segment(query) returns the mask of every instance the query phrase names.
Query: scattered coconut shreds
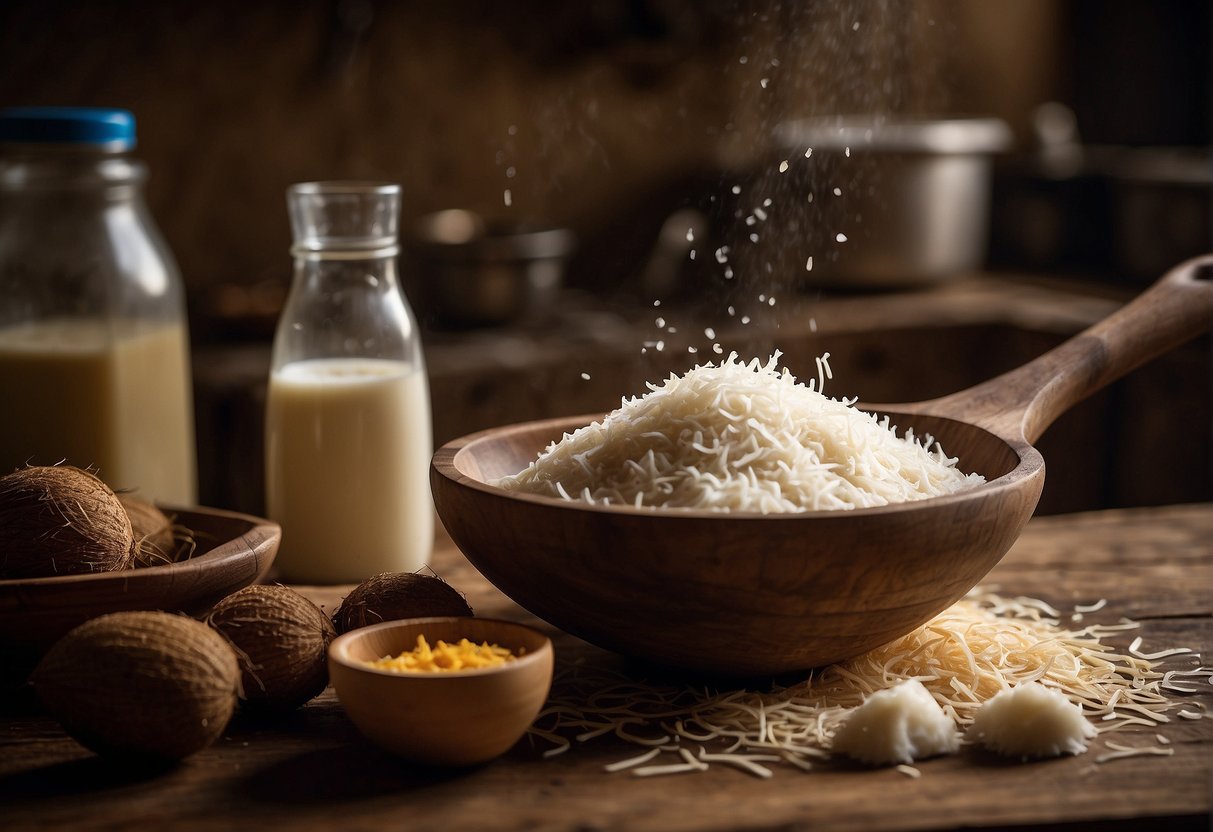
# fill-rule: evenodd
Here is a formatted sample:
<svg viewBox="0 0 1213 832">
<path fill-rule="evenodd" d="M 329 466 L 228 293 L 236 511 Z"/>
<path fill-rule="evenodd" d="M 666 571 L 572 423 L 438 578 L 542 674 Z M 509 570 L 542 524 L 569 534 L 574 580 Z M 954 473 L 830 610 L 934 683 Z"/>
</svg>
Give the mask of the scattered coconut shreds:
<svg viewBox="0 0 1213 832">
<path fill-rule="evenodd" d="M 638 766 L 651 760 L 661 753 L 660 748 L 654 748 L 646 752 L 634 757 L 632 757 L 604 766 L 604 770 L 608 772 L 614 772 Z"/>
<path fill-rule="evenodd" d="M 1124 746 L 1108 740 L 1105 744 L 1109 751 L 1096 757 L 1095 762 L 1102 763 L 1131 757 L 1150 756 L 1174 756 L 1174 748 L 1169 746 Z"/>
<path fill-rule="evenodd" d="M 545 758 L 557 756 L 561 753 L 568 750 L 570 744 L 566 739 L 552 735 L 547 735 L 555 739 L 553 740 L 560 744 L 551 749 L 546 750 L 543 755 Z"/>
<path fill-rule="evenodd" d="M 1205 684 L 1213 684 L 1213 675 L 1208 668 L 1199 668 L 1194 670 L 1170 670 L 1166 672 L 1160 685 L 1162 689 L 1180 693 L 1195 693 L 1200 692 L 1201 688 L 1189 682 L 1177 683 L 1173 681 L 1178 677 L 1186 679 L 1204 679 Z M 1197 680 L 1196 685 L 1201 683 Z"/>
<path fill-rule="evenodd" d="M 694 773 L 721 764 L 755 777 L 770 778 L 778 767 L 812 771 L 815 764 L 831 759 L 834 731 L 870 695 L 908 680 L 918 680 L 961 732 L 971 724 L 978 709 L 1001 690 L 1035 681 L 1062 694 L 1094 722 L 1101 753 L 1095 763 L 1149 755 L 1171 755 L 1175 749 L 1156 729 L 1173 718 L 1205 719 L 1204 704 L 1168 697 L 1166 691 L 1188 695 L 1213 682 L 1213 668 L 1193 665 L 1182 669 L 1164 669 L 1159 665 L 1182 655 L 1193 661 L 1190 651 L 1168 650 L 1138 655 L 1136 649 L 1120 651 L 1104 641 L 1140 626 L 1124 617 L 1111 624 L 1093 623 L 1076 630 L 1060 628 L 1061 613 L 1041 599 L 1007 598 L 980 587 L 916 631 L 853 660 L 813 672 L 803 682 L 761 690 L 717 690 L 641 680 L 612 669 L 575 664 L 559 670 L 549 700 L 529 733 L 549 745 L 545 758 L 564 753 L 579 744 L 607 737 L 640 750 L 605 766 L 603 771 L 641 777 Z M 1156 745 L 1123 746 L 1103 737 L 1110 732 L 1148 727 Z M 903 764 L 896 769 L 910 777 L 922 776 L 919 768 Z M 1176 677 L 1186 682 L 1175 690 Z"/>
<path fill-rule="evenodd" d="M 1175 648 L 1156 652 L 1148 654 L 1140 652 L 1140 647 L 1143 639 L 1139 636 L 1129 645 L 1129 652 L 1136 657 L 1149 660 L 1156 660 L 1166 658 L 1171 656 L 1191 653 L 1192 651 L 1187 648 Z"/>
</svg>

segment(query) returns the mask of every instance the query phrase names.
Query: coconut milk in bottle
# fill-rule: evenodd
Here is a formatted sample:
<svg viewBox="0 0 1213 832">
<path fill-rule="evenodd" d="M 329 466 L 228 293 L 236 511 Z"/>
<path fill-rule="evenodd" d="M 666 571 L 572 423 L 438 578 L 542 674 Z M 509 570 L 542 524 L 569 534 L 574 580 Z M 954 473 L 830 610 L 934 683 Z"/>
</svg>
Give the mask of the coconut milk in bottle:
<svg viewBox="0 0 1213 832">
<path fill-rule="evenodd" d="M 427 377 L 415 321 L 399 286 L 396 268 L 399 188 L 391 184 L 324 182 L 293 185 L 287 194 L 294 236 L 295 276 L 276 331 L 266 413 L 266 496 L 269 516 L 282 525 L 282 540 L 275 566 L 285 580 L 311 583 L 357 583 L 381 572 L 414 572 L 427 562 L 433 543 L 434 509 L 427 475 L 433 446 Z"/>
<path fill-rule="evenodd" d="M 94 470 L 113 488 L 145 498 L 187 507 L 195 501 L 194 435 L 186 332 L 181 323 L 57 319 L 0 328 L 0 387 L 6 405 L 0 409 L 0 471 L 7 472 L 27 464 L 51 465 L 63 461 Z"/>
<path fill-rule="evenodd" d="M 319 583 L 340 582 L 384 572 L 414 571 L 425 565 L 435 529 L 428 477 L 432 441 L 426 373 L 400 360 L 337 358 L 295 361 L 276 370 L 271 374 L 267 411 L 267 497 L 269 514 L 284 527 L 284 553 L 290 547 L 282 572 Z"/>
<path fill-rule="evenodd" d="M 107 108 L 15 107 L 0 112 L 0 475 L 23 465 L 65 463 L 92 470 L 111 487 L 151 501 L 187 507 L 196 501 L 194 426 L 184 286 L 171 252 L 161 237 L 141 194 L 147 168 L 130 154 L 136 142 L 135 119 L 129 111 Z"/>
</svg>

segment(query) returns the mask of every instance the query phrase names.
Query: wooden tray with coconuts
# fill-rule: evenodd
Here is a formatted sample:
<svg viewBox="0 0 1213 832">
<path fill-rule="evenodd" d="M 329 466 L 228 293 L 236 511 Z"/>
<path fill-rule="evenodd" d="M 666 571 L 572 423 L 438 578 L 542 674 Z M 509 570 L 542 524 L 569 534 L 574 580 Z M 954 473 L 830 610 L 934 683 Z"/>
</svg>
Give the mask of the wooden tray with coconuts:
<svg viewBox="0 0 1213 832">
<path fill-rule="evenodd" d="M 271 567 L 281 537 L 276 523 L 248 515 L 206 508 L 157 507 L 125 495 L 119 497 L 91 473 L 67 465 L 27 467 L 0 478 L 0 648 L 7 653 L 38 655 L 72 628 L 101 614 L 125 610 L 167 610 L 198 614 L 228 594 L 263 578 Z"/>
<path fill-rule="evenodd" d="M 221 735 L 238 707 L 252 714 L 286 714 L 314 698 L 328 686 L 328 647 L 338 634 L 385 621 L 411 616 L 471 617 L 472 611 L 461 594 L 437 577 L 419 574 L 379 574 L 350 591 L 332 617 L 289 586 L 259 584 L 270 569 L 281 537 L 277 524 L 248 515 L 205 509 L 166 509 L 115 492 L 92 473 L 67 465 L 30 466 L 0 478 L 0 641 L 5 686 L 30 683 L 44 709 L 84 746 L 107 757 L 158 763 L 177 761 L 206 747 Z"/>
</svg>

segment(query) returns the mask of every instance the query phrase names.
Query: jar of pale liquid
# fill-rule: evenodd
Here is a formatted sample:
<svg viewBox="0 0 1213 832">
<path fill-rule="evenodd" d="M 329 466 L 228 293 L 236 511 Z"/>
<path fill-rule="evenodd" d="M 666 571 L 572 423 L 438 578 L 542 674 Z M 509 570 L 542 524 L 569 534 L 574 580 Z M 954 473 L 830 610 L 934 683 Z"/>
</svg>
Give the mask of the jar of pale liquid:
<svg viewBox="0 0 1213 832">
<path fill-rule="evenodd" d="M 28 464 L 66 463 L 96 471 L 111 487 L 154 501 L 189 506 L 196 500 L 194 427 L 184 289 L 175 261 L 159 234 L 141 195 L 147 169 L 128 154 L 135 147 L 135 120 L 128 111 L 96 108 L 32 107 L 0 110 L 0 401 L 0 474 Z"/>
<path fill-rule="evenodd" d="M 356 583 L 384 571 L 414 571 L 426 564 L 433 544 L 434 510 L 428 478 L 432 446 L 430 400 L 419 332 L 397 275 L 399 192 L 398 185 L 350 182 L 321 182 L 292 185 L 287 194 L 293 236 L 294 278 L 275 333 L 266 417 L 266 495 L 269 516 L 282 525 L 282 542 L 275 565 L 285 580 L 310 583 Z"/>
</svg>

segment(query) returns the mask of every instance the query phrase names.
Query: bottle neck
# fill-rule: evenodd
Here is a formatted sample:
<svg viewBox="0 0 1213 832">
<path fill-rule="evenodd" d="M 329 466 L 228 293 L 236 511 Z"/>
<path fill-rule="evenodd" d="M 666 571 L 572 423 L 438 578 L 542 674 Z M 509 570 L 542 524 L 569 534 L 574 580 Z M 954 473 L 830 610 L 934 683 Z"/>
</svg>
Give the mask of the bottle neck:
<svg viewBox="0 0 1213 832">
<path fill-rule="evenodd" d="M 295 275 L 293 292 L 306 294 L 315 301 L 340 304 L 343 297 L 377 295 L 389 296 L 400 292 L 397 264 L 397 248 L 393 247 L 371 251 L 316 251 L 300 252 L 294 250 Z"/>
<path fill-rule="evenodd" d="M 121 151 L 109 151 L 91 146 L 23 145 L 7 145 L 0 148 L 0 193 L 7 195 L 35 194 L 76 190 L 132 194 L 141 187 L 147 176 L 146 166 Z"/>
<path fill-rule="evenodd" d="M 276 369 L 294 361 L 315 358 L 384 358 L 416 363 L 420 360 L 415 321 L 398 283 L 395 247 L 349 256 L 348 252 L 309 252 L 295 257 L 294 279 L 276 329 L 271 365 Z"/>
<path fill-rule="evenodd" d="M 295 243 L 290 250 L 297 264 L 337 262 L 363 262 L 381 260 L 394 261 L 399 253 L 399 245 L 358 248 L 354 247 L 337 249 L 329 248 L 313 248 Z"/>
</svg>

